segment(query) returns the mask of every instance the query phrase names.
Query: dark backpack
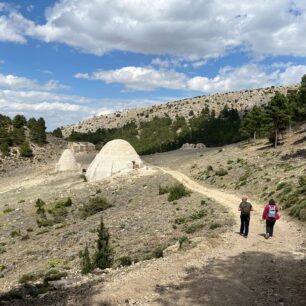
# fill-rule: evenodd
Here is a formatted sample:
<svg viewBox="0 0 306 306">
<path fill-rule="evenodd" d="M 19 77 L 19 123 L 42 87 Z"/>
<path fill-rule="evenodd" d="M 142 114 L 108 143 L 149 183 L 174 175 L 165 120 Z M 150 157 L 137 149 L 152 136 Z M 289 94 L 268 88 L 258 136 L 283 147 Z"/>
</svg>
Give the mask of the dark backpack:
<svg viewBox="0 0 306 306">
<path fill-rule="evenodd" d="M 243 201 L 241 204 L 241 214 L 244 215 L 250 215 L 251 210 L 251 206 L 252 207 L 250 203 L 246 202 L 244 203 Z"/>
</svg>

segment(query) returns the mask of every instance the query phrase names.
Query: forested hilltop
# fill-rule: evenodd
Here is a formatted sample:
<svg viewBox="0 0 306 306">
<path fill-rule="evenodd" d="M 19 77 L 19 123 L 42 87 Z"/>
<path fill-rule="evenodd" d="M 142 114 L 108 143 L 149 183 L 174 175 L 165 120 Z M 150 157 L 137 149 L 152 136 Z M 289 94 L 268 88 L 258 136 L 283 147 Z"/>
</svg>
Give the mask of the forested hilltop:
<svg viewBox="0 0 306 306">
<path fill-rule="evenodd" d="M 306 75 L 303 76 L 301 84 L 292 89 L 286 89 L 286 91 L 274 91 L 273 95 L 269 95 L 269 100 L 265 104 L 255 105 L 249 109 L 243 112 L 232 105 L 225 105 L 218 113 L 207 105 L 197 114 L 192 111 L 189 112 L 187 117 L 178 115 L 173 118 L 166 112 L 162 117 L 155 117 L 150 120 L 137 122 L 135 119 L 119 128 L 100 128 L 93 132 L 81 132 L 73 130 L 67 140 L 74 141 L 89 141 L 95 144 L 98 148 L 108 141 L 118 138 L 125 139 L 131 143 L 139 154 L 148 154 L 158 152 L 163 152 L 180 148 L 185 142 L 194 143 L 203 143 L 207 146 L 221 146 L 247 139 L 256 141 L 256 137 L 268 137 L 272 144 L 277 147 L 280 138 L 285 131 L 292 128 L 292 126 L 306 119 Z"/>
<path fill-rule="evenodd" d="M 94 132 L 99 128 L 109 129 L 121 127 L 133 121 L 138 125 L 142 122 L 147 122 L 156 117 L 161 118 L 167 114 L 173 121 L 178 116 L 182 116 L 188 121 L 194 116 L 198 116 L 204 108 L 208 107 L 210 111 L 214 111 L 218 115 L 225 106 L 236 109 L 241 113 L 242 113 L 256 105 L 258 106 L 267 104 L 277 91 L 286 95 L 288 91 L 297 89 L 299 84 L 294 85 L 282 86 L 277 87 L 273 86 L 270 87 L 213 94 L 206 96 L 199 96 L 183 99 L 162 104 L 158 104 L 144 108 L 128 109 L 116 112 L 106 115 L 102 115 L 91 118 L 72 125 L 61 127 L 64 137 L 68 137 L 73 130 L 79 132 L 85 133 L 90 132 Z"/>
</svg>

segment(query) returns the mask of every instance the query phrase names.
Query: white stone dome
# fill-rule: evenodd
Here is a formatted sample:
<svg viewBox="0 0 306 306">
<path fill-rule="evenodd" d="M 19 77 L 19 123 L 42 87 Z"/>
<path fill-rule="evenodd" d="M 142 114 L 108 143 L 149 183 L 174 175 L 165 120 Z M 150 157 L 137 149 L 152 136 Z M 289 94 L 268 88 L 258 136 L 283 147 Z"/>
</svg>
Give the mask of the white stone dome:
<svg viewBox="0 0 306 306">
<path fill-rule="evenodd" d="M 142 165 L 142 161 L 137 153 L 130 143 L 124 140 L 120 139 L 116 139 L 109 142 L 104 146 L 87 169 L 86 176 L 88 181 L 93 181 L 102 179 L 113 175 L 117 173 L 125 171 L 134 169 L 136 164 L 138 168 Z"/>
<path fill-rule="evenodd" d="M 56 165 L 56 171 L 76 171 L 81 170 L 81 168 L 80 164 L 78 164 L 73 153 L 70 149 L 66 149 L 62 154 L 57 164 Z"/>
</svg>

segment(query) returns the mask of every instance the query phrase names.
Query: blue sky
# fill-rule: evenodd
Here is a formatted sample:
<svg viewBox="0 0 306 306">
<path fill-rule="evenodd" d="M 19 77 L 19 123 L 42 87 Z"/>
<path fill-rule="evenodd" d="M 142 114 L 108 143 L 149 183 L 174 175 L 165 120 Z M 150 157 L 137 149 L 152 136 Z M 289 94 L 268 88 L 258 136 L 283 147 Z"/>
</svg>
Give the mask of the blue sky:
<svg viewBox="0 0 306 306">
<path fill-rule="evenodd" d="M 306 1 L 283 0 L 273 1 L 259 0 L 253 3 L 242 0 L 233 0 L 228 3 L 220 0 L 157 0 L 153 2 L 148 0 L 50 0 L 0 1 L 0 112 L 12 116 L 20 112 L 29 117 L 45 116 L 49 130 L 96 115 L 132 107 L 140 107 L 186 97 L 251 88 L 298 83 L 306 70 Z"/>
</svg>

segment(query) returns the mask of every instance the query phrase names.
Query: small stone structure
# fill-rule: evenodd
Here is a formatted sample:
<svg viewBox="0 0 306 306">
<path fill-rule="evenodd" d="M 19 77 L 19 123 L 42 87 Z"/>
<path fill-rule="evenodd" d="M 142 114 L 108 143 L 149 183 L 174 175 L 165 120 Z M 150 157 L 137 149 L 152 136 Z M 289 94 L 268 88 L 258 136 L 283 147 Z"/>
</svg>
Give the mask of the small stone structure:
<svg viewBox="0 0 306 306">
<path fill-rule="evenodd" d="M 203 149 L 207 147 L 202 143 L 193 144 L 191 143 L 186 143 L 182 145 L 181 149 Z"/>
<path fill-rule="evenodd" d="M 95 150 L 95 145 L 89 142 L 69 142 L 67 147 L 74 153 L 76 154 L 79 153 L 85 153 L 94 152 Z"/>
<path fill-rule="evenodd" d="M 109 142 L 102 148 L 88 168 L 86 173 L 86 177 L 88 181 L 93 181 L 100 180 L 118 173 L 127 173 L 135 169 L 139 169 L 143 168 L 143 163 L 139 156 L 135 150 L 126 140 L 117 139 Z"/>
<path fill-rule="evenodd" d="M 81 165 L 77 163 L 75 157 L 73 153 L 70 149 L 66 149 L 62 154 L 55 168 L 56 171 L 81 171 Z"/>
</svg>

